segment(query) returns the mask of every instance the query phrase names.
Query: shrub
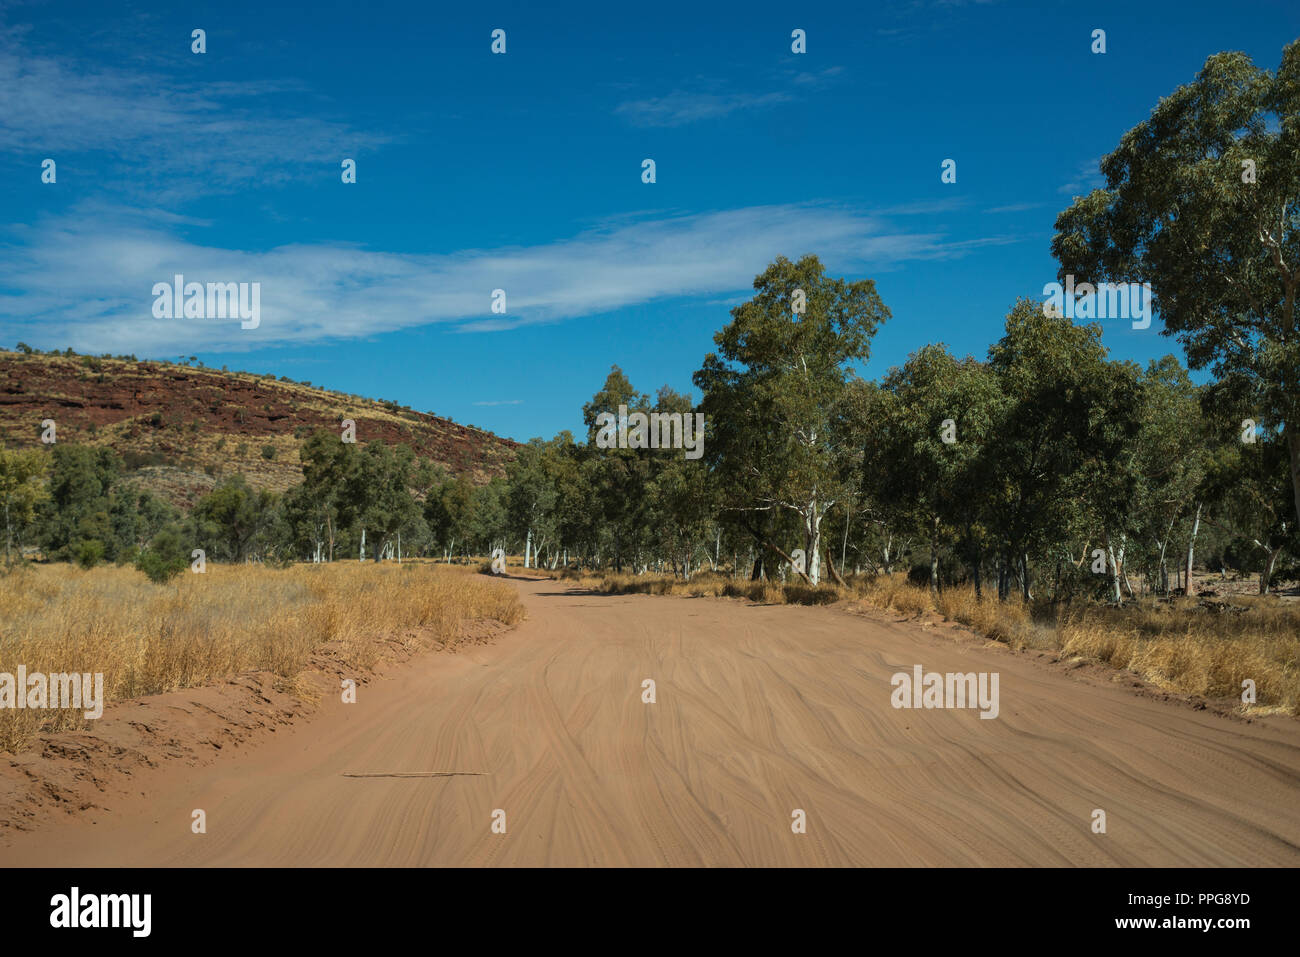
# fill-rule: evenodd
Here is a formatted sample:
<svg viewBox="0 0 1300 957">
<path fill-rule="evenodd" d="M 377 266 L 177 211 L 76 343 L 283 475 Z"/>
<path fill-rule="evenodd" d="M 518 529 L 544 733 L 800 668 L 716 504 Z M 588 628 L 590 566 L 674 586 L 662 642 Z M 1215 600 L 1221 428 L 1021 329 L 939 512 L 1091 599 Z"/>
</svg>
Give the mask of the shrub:
<svg viewBox="0 0 1300 957">
<path fill-rule="evenodd" d="M 160 531 L 149 544 L 148 548 L 137 556 L 134 563 L 137 570 L 141 571 L 152 581 L 159 584 L 165 583 L 185 569 L 189 561 L 189 548 L 179 529 L 170 526 Z"/>
<path fill-rule="evenodd" d="M 78 564 L 87 569 L 94 567 L 104 560 L 106 549 L 103 542 L 95 539 L 85 539 L 77 543 L 74 550 L 75 557 Z"/>
</svg>

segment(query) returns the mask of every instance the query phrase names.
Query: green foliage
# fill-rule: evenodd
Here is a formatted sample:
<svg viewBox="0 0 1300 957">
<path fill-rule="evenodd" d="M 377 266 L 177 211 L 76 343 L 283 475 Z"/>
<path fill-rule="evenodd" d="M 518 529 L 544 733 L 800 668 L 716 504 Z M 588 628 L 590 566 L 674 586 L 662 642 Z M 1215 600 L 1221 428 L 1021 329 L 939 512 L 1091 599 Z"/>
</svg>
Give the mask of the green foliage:
<svg viewBox="0 0 1300 957">
<path fill-rule="evenodd" d="M 1009 409 L 999 381 L 989 367 L 970 358 L 958 361 L 937 343 L 915 352 L 901 369 L 890 370 L 877 393 L 855 403 L 856 426 L 865 438 L 861 487 L 876 504 L 876 513 L 892 524 L 922 530 L 931 550 L 926 579 L 933 588 L 940 584 L 940 543 L 954 535 L 960 536 L 962 550 L 976 563 L 993 542 L 989 512 L 982 510 L 999 491 L 994 482 L 992 456 Z"/>
<path fill-rule="evenodd" d="M 269 545 L 268 534 L 278 517 L 278 500 L 273 492 L 251 488 L 241 474 L 226 480 L 196 504 L 191 515 L 195 528 L 195 537 L 199 547 L 216 559 L 237 562 L 260 555 Z"/>
<path fill-rule="evenodd" d="M 38 450 L 7 450 L 0 446 L 0 518 L 4 521 L 6 566 L 13 565 L 15 544 L 20 547 L 21 537 L 35 519 L 38 507 L 49 497 L 45 482 L 47 464 L 45 456 Z"/>
<path fill-rule="evenodd" d="M 191 551 L 187 537 L 180 526 L 173 524 L 160 530 L 134 560 L 134 566 L 152 581 L 159 584 L 167 582 L 186 569 L 190 560 Z"/>
<path fill-rule="evenodd" d="M 875 332 L 890 315 L 871 281 L 829 277 L 816 257 L 775 260 L 754 282 L 754 296 L 734 309 L 694 378 L 701 401 L 667 387 L 645 394 L 615 365 L 582 410 L 586 439 L 565 433 L 521 445 L 504 476 L 484 481 L 463 467 L 454 475 L 402 445 L 344 443 L 336 431 L 299 432 L 303 482 L 280 497 L 233 475 L 200 500 L 186 517 L 123 477 L 123 463 L 108 450 L 68 445 L 0 456 L 0 496 L 10 543 L 30 533 L 55 560 L 132 562 L 155 582 L 183 571 L 194 546 L 216 561 L 381 560 L 415 554 L 465 561 L 500 547 L 538 564 L 691 573 L 705 561 L 757 577 L 791 579 L 791 557 L 802 548 L 810 585 L 843 568 L 903 569 L 936 589 L 961 580 L 995 581 L 997 595 L 1122 598 L 1143 586 L 1167 594 L 1197 554 L 1261 571 L 1264 586 L 1294 566 L 1300 547 L 1295 509 L 1298 425 L 1287 282 L 1278 287 L 1230 216 L 1254 208 L 1219 172 L 1213 150 L 1196 153 L 1217 135 L 1224 157 L 1246 145 L 1276 163 L 1276 137 L 1300 136 L 1291 118 L 1259 126 L 1250 110 L 1293 89 L 1249 70 L 1234 56 L 1213 59 L 1198 82 L 1207 102 L 1180 93 L 1106 161 L 1109 188 L 1078 201 L 1058 221 L 1061 264 L 1091 279 L 1150 279 L 1195 364 L 1216 354 L 1218 380 L 1199 386 L 1172 355 L 1140 367 L 1110 359 L 1098 325 L 1078 325 L 1025 298 L 1011 306 L 1002 336 L 983 357 L 954 357 L 941 342 L 925 345 L 874 382 L 858 377 Z M 620 406 L 634 419 L 655 414 L 705 419 L 703 457 L 688 457 L 684 448 L 605 447 Z M 1162 149 L 1191 164 L 1177 189 L 1153 180 L 1151 170 L 1177 171 Z M 1169 223 L 1168 210 L 1190 198 L 1222 206 Z M 1211 281 L 1206 257 L 1227 253 L 1221 283 Z M 1228 280 L 1261 284 L 1238 300 Z M 1174 262 L 1168 244 L 1187 246 L 1186 262 Z M 1269 308 L 1244 313 L 1252 295 Z M 1215 123 L 1242 122 L 1226 134 Z"/>
<path fill-rule="evenodd" d="M 105 558 L 106 549 L 102 541 L 95 539 L 83 539 L 75 544 L 73 551 L 76 561 L 81 567 L 89 569 L 102 562 Z"/>
<path fill-rule="evenodd" d="M 851 438 L 844 430 L 840 409 L 850 399 L 855 364 L 867 360 L 871 336 L 890 315 L 869 279 L 853 282 L 827 277 L 817 256 L 806 256 L 796 264 L 781 256 L 754 281 L 755 297 L 732 310 L 732 321 L 713 338 L 720 351 L 707 355 L 693 382 L 704 392 L 702 407 L 708 426 L 707 457 L 724 495 L 723 505 L 752 533 L 759 547 L 769 546 L 778 521 L 791 518 L 800 526 L 812 584 L 819 580 L 821 522 L 829 509 L 847 498 L 842 460 Z"/>
<path fill-rule="evenodd" d="M 1077 281 L 1150 282 L 1166 334 L 1180 338 L 1192 369 L 1212 368 L 1219 377 L 1247 382 L 1256 419 L 1267 428 L 1285 430 L 1295 514 L 1300 519 L 1300 270 L 1300 39 L 1285 46 L 1277 72 L 1258 69 L 1244 53 L 1226 52 L 1209 57 L 1197 78 L 1159 101 L 1149 118 L 1128 132 L 1100 165 L 1108 185 L 1079 199 L 1059 216 L 1053 247 L 1064 274 L 1074 274 Z"/>
<path fill-rule="evenodd" d="M 109 514 L 111 506 L 108 493 L 122 471 L 121 461 L 111 450 L 60 443 L 52 447 L 48 496 L 41 509 L 39 520 L 42 529 L 41 544 L 48 557 L 67 560 L 75 558 L 74 550 L 84 539 L 95 539 L 101 543 L 101 557 L 113 558 Z"/>
</svg>

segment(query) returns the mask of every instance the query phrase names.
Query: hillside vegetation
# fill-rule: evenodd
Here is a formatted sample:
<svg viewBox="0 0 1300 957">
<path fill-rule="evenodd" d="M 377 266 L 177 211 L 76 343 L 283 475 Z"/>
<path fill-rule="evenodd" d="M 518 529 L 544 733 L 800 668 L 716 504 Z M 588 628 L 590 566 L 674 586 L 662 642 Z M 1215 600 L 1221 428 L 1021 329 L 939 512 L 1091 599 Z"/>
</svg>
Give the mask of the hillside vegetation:
<svg viewBox="0 0 1300 957">
<path fill-rule="evenodd" d="M 48 353 L 0 350 L 0 444 L 11 449 L 41 448 L 42 421 L 54 420 L 58 442 L 107 448 L 117 453 L 142 487 L 185 509 L 229 475 L 241 474 L 253 488 L 282 492 L 303 480 L 298 451 L 302 439 L 319 428 L 339 432 L 342 419 L 354 419 L 359 442 L 405 443 L 420 456 L 479 486 L 502 474 L 517 444 L 491 433 L 386 401 L 333 392 L 282 377 L 213 369 L 194 365 L 59 353 Z"/>
</svg>

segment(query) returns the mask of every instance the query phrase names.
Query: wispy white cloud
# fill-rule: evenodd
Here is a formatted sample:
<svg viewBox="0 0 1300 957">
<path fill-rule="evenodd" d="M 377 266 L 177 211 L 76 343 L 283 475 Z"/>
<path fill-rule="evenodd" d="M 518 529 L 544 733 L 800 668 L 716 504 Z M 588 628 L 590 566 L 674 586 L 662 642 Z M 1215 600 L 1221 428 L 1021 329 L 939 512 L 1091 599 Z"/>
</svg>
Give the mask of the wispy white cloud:
<svg viewBox="0 0 1300 957">
<path fill-rule="evenodd" d="M 201 192 L 228 191 L 255 183 L 270 184 L 313 173 L 311 164 L 328 163 L 336 169 L 341 159 L 395 140 L 387 133 L 360 132 L 340 122 L 302 114 L 301 109 L 310 92 L 292 81 L 180 82 L 165 74 L 44 53 L 25 46 L 26 32 L 0 25 L 0 143 L 48 156 L 89 151 L 111 158 L 126 175 L 113 177 L 118 188 L 146 193 L 156 202 Z"/>
<path fill-rule="evenodd" d="M 954 240 L 940 233 L 900 230 L 884 218 L 824 205 L 790 204 L 648 219 L 591 230 L 544 245 L 465 250 L 446 256 L 379 251 L 348 243 L 289 244 L 262 251 L 221 248 L 194 239 L 203 230 L 156 218 L 148 211 L 97 207 L 10 229 L 8 248 L 0 263 L 0 341 L 21 339 L 47 347 L 71 345 L 79 351 L 160 354 L 176 350 L 252 349 L 270 344 L 352 339 L 440 322 L 462 331 L 494 331 L 597 314 L 636 304 L 682 297 L 723 297 L 743 292 L 772 258 L 816 252 L 833 268 L 844 271 L 888 269 L 904 261 L 958 257 L 985 246 L 1015 242 L 1007 236 Z M 260 282 L 261 324 L 245 331 L 234 321 L 153 318 L 152 286 L 180 274 L 196 282 Z M 491 313 L 493 289 L 506 290 L 506 314 Z"/>
<path fill-rule="evenodd" d="M 738 111 L 757 110 L 792 101 L 796 98 L 789 93 L 777 91 L 760 94 L 733 93 L 727 94 L 678 91 L 663 96 L 623 102 L 614 111 L 635 125 L 653 127 L 675 127 L 703 120 L 717 119 Z"/>
<path fill-rule="evenodd" d="M 875 210 L 880 216 L 924 216 L 957 211 L 969 205 L 969 201 L 961 196 L 936 200 L 922 200 L 892 205 Z"/>
<path fill-rule="evenodd" d="M 510 406 L 523 404 L 523 400 L 517 399 L 511 400 L 500 400 L 478 401 L 471 403 L 475 406 L 486 406 L 490 407 L 501 406 Z"/>
<path fill-rule="evenodd" d="M 697 76 L 695 89 L 676 89 L 664 95 L 624 101 L 616 107 L 615 113 L 634 125 L 646 127 L 675 127 L 706 120 L 715 120 L 734 113 L 760 111 L 781 105 L 800 101 L 804 96 L 835 83 L 844 72 L 844 67 L 836 65 L 816 70 L 783 69 L 769 74 L 765 85 L 776 88 L 761 92 L 729 91 L 724 81 Z"/>
<path fill-rule="evenodd" d="M 995 214 L 1021 212 L 1039 208 L 1045 205 L 1044 203 L 1030 202 L 1022 202 L 992 207 L 982 211 L 987 214 Z"/>
<path fill-rule="evenodd" d="M 826 84 L 844 72 L 843 66 L 833 66 L 817 71 L 804 71 L 794 72 L 790 79 L 792 83 L 805 88 L 815 88 Z"/>
<path fill-rule="evenodd" d="M 1105 185 L 1105 180 L 1100 171 L 1100 164 L 1102 157 L 1099 156 L 1079 164 L 1070 181 L 1059 187 L 1057 192 L 1061 194 L 1082 195 Z"/>
</svg>

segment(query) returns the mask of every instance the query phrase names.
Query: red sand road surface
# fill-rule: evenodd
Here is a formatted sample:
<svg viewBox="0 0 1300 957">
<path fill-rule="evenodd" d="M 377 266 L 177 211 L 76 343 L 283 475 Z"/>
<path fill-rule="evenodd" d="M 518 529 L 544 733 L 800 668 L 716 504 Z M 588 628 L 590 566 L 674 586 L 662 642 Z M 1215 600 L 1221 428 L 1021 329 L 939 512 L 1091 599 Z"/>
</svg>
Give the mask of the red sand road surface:
<svg viewBox="0 0 1300 957">
<path fill-rule="evenodd" d="M 1281 717 L 1249 723 L 1136 693 L 1130 687 L 934 629 L 827 608 L 748 605 L 734 600 L 591 595 L 554 582 L 516 580 L 530 619 L 494 643 L 455 654 L 426 654 L 360 689 L 356 705 L 326 700 L 314 716 L 197 767 L 166 761 L 136 777 L 137 796 L 5 839 L 0 861 L 13 865 L 1300 865 L 1300 721 Z M 895 710 L 890 703 L 890 676 L 919 664 L 928 671 L 1000 673 L 1000 716 L 981 721 L 976 710 Z M 477 770 L 481 776 L 347 777 L 344 772 L 410 773 Z M 191 810 L 206 810 L 207 834 L 191 834 Z M 1092 810 L 1107 812 L 1107 834 L 1091 833 Z M 657 704 L 641 703 L 644 678 L 657 682 Z M 791 833 L 795 808 L 807 812 L 807 833 Z M 494 809 L 506 811 L 506 834 L 490 831 Z"/>
</svg>

